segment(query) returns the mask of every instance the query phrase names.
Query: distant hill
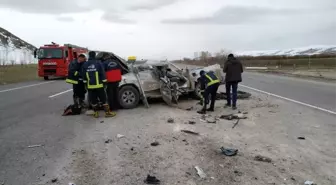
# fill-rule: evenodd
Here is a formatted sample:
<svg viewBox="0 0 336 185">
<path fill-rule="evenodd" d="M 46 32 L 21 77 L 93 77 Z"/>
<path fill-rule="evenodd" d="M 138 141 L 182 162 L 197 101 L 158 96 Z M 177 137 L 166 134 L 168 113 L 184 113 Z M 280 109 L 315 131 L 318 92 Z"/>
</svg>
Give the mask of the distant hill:
<svg viewBox="0 0 336 185">
<path fill-rule="evenodd" d="M 336 45 L 327 46 L 325 45 L 318 45 L 316 46 L 312 46 L 297 48 L 288 49 L 278 50 L 255 51 L 238 51 L 234 53 L 239 56 L 298 56 L 307 55 L 305 56 L 314 55 L 336 55 Z"/>
<path fill-rule="evenodd" d="M 35 61 L 33 57 L 33 52 L 36 48 L 36 47 L 29 43 L 23 40 L 5 29 L 0 27 L 0 65 L 15 64 L 21 64 L 34 63 Z"/>
<path fill-rule="evenodd" d="M 21 49 L 28 49 L 32 51 L 36 49 L 36 47 L 29 43 L 23 40 L 17 36 L 13 34 L 5 29 L 0 27 L 0 45 L 5 47 L 8 46 L 12 48 Z"/>
</svg>

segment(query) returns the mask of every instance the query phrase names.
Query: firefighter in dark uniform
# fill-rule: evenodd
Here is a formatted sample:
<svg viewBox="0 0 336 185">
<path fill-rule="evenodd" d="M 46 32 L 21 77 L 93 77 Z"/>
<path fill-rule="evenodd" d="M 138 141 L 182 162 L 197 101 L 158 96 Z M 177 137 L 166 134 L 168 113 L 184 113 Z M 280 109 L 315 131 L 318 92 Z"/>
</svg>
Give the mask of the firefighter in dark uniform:
<svg viewBox="0 0 336 185">
<path fill-rule="evenodd" d="M 204 99 L 203 103 L 203 107 L 202 110 L 198 111 L 199 114 L 205 114 L 207 110 L 213 112 L 214 110 L 215 103 L 217 91 L 219 87 L 220 83 L 220 81 L 213 71 L 207 72 L 206 72 L 202 70 L 200 72 L 200 76 L 201 87 L 203 91 L 204 89 L 203 95 L 203 99 Z M 210 108 L 208 109 L 206 109 L 207 104 L 209 96 L 210 95 L 211 95 L 211 99 Z"/>
<path fill-rule="evenodd" d="M 103 103 L 105 113 L 105 117 L 113 117 L 117 114 L 115 113 L 110 111 L 109 105 L 107 104 L 106 97 L 106 93 L 104 88 L 104 84 L 108 80 L 106 80 L 104 68 L 102 63 L 98 60 L 96 60 L 96 54 L 94 51 L 90 51 L 89 54 L 89 58 L 87 62 L 83 65 L 83 76 L 84 82 L 86 82 L 89 95 L 90 102 L 92 106 L 94 112 L 93 116 L 96 118 L 100 117 L 99 116 L 98 98 L 101 103 Z"/>
<path fill-rule="evenodd" d="M 73 60 L 69 65 L 68 70 L 68 75 L 66 79 L 66 82 L 72 84 L 73 84 L 73 97 L 74 105 L 85 106 L 85 103 L 84 103 L 86 91 L 85 85 L 83 81 L 82 74 L 82 67 L 83 65 L 86 61 L 86 57 L 84 54 L 80 54 L 77 59 Z"/>
<path fill-rule="evenodd" d="M 107 82 L 106 93 L 107 93 L 108 103 L 110 107 L 111 111 L 115 111 L 120 108 L 119 107 L 118 92 L 119 94 L 119 82 L 121 81 L 122 77 L 122 68 L 118 60 L 113 55 L 106 52 L 105 51 L 102 55 L 101 59 L 103 62 L 105 70 Z"/>
</svg>

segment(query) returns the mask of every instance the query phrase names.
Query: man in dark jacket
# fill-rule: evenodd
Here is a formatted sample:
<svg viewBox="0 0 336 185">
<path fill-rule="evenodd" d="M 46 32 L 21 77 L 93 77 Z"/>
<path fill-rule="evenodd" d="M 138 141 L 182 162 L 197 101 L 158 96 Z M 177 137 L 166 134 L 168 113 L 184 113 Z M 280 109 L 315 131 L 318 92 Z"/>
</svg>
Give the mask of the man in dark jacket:
<svg viewBox="0 0 336 185">
<path fill-rule="evenodd" d="M 198 111 L 199 114 L 205 114 L 207 110 L 213 112 L 215 104 L 217 91 L 219 87 L 220 83 L 220 81 L 213 71 L 207 72 L 206 72 L 202 70 L 200 72 L 200 76 L 201 90 L 204 90 L 203 96 L 204 100 L 203 102 L 203 106 L 202 110 Z M 210 94 L 211 96 L 211 101 L 210 108 L 208 109 L 206 109 L 207 104 L 209 96 Z"/>
<path fill-rule="evenodd" d="M 86 57 L 84 54 L 80 54 L 77 59 L 76 59 L 69 64 L 68 71 L 68 75 L 66 81 L 68 83 L 72 84 L 73 86 L 73 97 L 74 105 L 76 105 L 85 106 L 84 102 L 86 93 L 85 84 L 83 83 L 82 72 L 82 67 L 85 61 L 86 61 Z"/>
<path fill-rule="evenodd" d="M 229 54 L 228 57 L 228 59 L 224 65 L 224 67 L 223 72 L 226 73 L 225 81 L 226 83 L 226 88 L 227 102 L 226 107 L 231 107 L 231 104 L 234 110 L 237 109 L 236 105 L 237 99 L 237 95 L 238 83 L 243 81 L 242 80 L 243 66 L 241 62 L 237 59 L 235 58 L 233 54 Z M 232 89 L 232 105 L 231 102 L 231 87 Z"/>
<path fill-rule="evenodd" d="M 107 84 L 106 91 L 108 99 L 108 103 L 111 110 L 115 111 L 120 108 L 119 107 L 118 92 L 119 94 L 119 82 L 121 81 L 122 77 L 122 68 L 120 64 L 118 59 L 111 54 L 106 52 L 105 51 L 102 55 L 101 59 L 103 62 L 105 70 L 107 80 Z"/>
<path fill-rule="evenodd" d="M 87 84 L 87 88 L 89 92 L 89 98 L 91 102 L 90 102 L 94 111 L 94 117 L 97 118 L 99 117 L 98 109 L 98 100 L 103 103 L 104 108 L 105 112 L 105 117 L 114 117 L 116 114 L 113 112 L 111 112 L 106 100 L 106 94 L 104 88 L 104 84 L 108 80 L 106 80 L 104 68 L 101 62 L 95 59 L 96 55 L 95 51 L 90 51 L 89 54 L 89 58 L 87 62 L 83 65 L 83 74 L 84 80 Z"/>
</svg>

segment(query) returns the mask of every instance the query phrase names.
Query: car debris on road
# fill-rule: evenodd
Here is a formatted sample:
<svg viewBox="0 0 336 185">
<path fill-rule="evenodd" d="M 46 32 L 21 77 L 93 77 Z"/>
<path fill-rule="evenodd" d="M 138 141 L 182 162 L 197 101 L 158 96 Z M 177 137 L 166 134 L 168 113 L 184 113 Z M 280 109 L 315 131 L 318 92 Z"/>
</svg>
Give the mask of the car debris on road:
<svg viewBox="0 0 336 185">
<path fill-rule="evenodd" d="M 170 123 L 174 123 L 175 122 L 173 118 L 168 118 L 167 122 Z"/>
<path fill-rule="evenodd" d="M 199 135 L 199 133 L 197 132 L 192 131 L 188 130 L 181 130 L 181 132 L 182 132 L 194 135 Z"/>
<path fill-rule="evenodd" d="M 312 181 L 305 181 L 304 185 L 318 185 L 316 184 Z"/>
<path fill-rule="evenodd" d="M 113 142 L 112 141 L 112 139 L 108 139 L 104 142 L 107 143 Z"/>
<path fill-rule="evenodd" d="M 152 143 L 151 142 L 151 146 L 156 146 L 160 145 L 160 143 L 156 141 Z"/>
<path fill-rule="evenodd" d="M 56 183 L 58 180 L 59 179 L 55 178 L 51 180 L 52 183 Z"/>
<path fill-rule="evenodd" d="M 272 161 L 272 159 L 271 158 L 259 155 L 258 155 L 254 157 L 254 160 L 257 161 L 269 163 L 273 162 Z"/>
<path fill-rule="evenodd" d="M 152 176 L 148 174 L 145 180 L 144 179 L 144 183 L 149 184 L 160 184 L 160 180 L 158 179 L 154 176 Z"/>
<path fill-rule="evenodd" d="M 198 175 L 203 179 L 207 178 L 206 177 L 206 174 L 204 172 L 199 166 L 195 166 L 195 168 L 197 172 Z"/>
<path fill-rule="evenodd" d="M 126 136 L 119 134 L 117 134 L 117 138 L 120 139 L 120 138 L 124 138 Z"/>
<path fill-rule="evenodd" d="M 220 150 L 221 148 L 222 153 L 226 156 L 233 156 L 237 155 L 238 151 L 238 149 L 233 149 L 221 147 Z"/>
<path fill-rule="evenodd" d="M 221 119 L 231 120 L 236 119 L 245 119 L 248 117 L 241 113 L 237 113 L 239 114 L 235 114 L 221 115 L 220 118 Z"/>
<path fill-rule="evenodd" d="M 34 148 L 44 146 L 42 145 L 29 145 L 28 148 Z"/>
<path fill-rule="evenodd" d="M 232 126 L 232 129 L 236 127 L 238 124 L 240 120 L 241 119 L 237 119 L 236 123 Z"/>
</svg>

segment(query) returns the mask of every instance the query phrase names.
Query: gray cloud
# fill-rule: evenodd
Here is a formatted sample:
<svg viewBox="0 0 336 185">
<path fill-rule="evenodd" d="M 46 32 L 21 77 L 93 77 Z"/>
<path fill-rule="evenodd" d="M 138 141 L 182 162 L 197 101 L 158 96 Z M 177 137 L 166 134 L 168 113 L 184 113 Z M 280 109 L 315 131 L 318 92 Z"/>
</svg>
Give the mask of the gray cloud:
<svg viewBox="0 0 336 185">
<path fill-rule="evenodd" d="M 71 0 L 73 1 L 59 0 L 55 1 L 43 0 L 0 0 L 0 6 L 5 7 L 17 10 L 21 12 L 33 13 L 37 14 L 41 13 L 42 14 L 52 14 L 69 13 L 73 13 L 89 11 L 91 9 L 89 8 L 80 8 L 80 7 L 77 3 L 77 1 Z"/>
<path fill-rule="evenodd" d="M 134 5 L 130 7 L 130 10 L 153 10 L 166 6 L 176 3 L 176 2 L 180 0 L 155 0 L 157 1 L 152 1 L 144 3 L 138 4 L 139 5 Z"/>
<path fill-rule="evenodd" d="M 125 24 L 134 24 L 137 22 L 133 20 L 120 17 L 118 14 L 108 13 L 104 13 L 102 17 L 100 18 L 103 20 L 110 22 Z"/>
<path fill-rule="evenodd" d="M 162 23 L 171 24 L 224 24 L 228 25 L 235 24 L 249 24 L 247 23 L 255 24 L 257 20 L 258 22 L 272 16 L 293 14 L 301 12 L 300 10 L 288 9 L 276 9 L 256 7 L 232 6 L 226 6 L 216 12 L 213 16 L 209 17 L 198 18 L 182 19 L 166 19 L 161 21 Z"/>
<path fill-rule="evenodd" d="M 105 12 L 118 11 L 123 11 L 146 10 L 152 10 L 166 6 L 176 2 L 177 0 L 142 0 L 136 1 L 132 4 L 128 2 L 125 3 L 124 0 L 89 0 L 85 1 L 77 0 L 59 0 L 55 1 L 43 0 L 0 0 L 0 7 L 10 8 L 21 12 L 39 14 L 50 14 L 73 13 L 86 12 L 94 10 L 101 10 Z"/>
<path fill-rule="evenodd" d="M 56 18 L 58 21 L 65 22 L 74 22 L 75 20 L 71 17 L 58 17 Z"/>
</svg>

